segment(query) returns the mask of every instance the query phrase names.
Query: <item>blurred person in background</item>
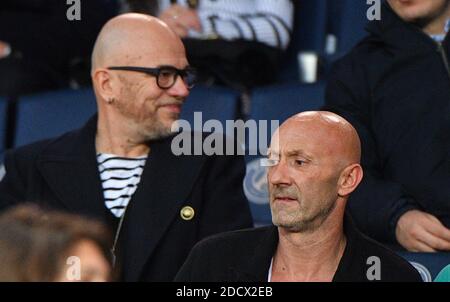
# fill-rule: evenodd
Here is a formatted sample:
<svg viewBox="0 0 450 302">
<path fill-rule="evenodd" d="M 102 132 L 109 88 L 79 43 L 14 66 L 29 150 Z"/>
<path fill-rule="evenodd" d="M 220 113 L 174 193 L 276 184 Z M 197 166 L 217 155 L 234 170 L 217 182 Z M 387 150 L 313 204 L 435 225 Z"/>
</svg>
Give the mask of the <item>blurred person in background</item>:
<svg viewBox="0 0 450 302">
<path fill-rule="evenodd" d="M 326 94 L 326 108 L 343 116 L 355 126 L 362 140 L 362 162 L 366 175 L 362 183 L 349 200 L 349 208 L 362 231 L 381 242 L 416 252 L 450 251 L 450 63 L 450 0 L 388 0 L 383 5 L 380 20 L 371 22 L 367 27 L 369 35 L 347 55 L 336 63 L 330 77 Z"/>
<path fill-rule="evenodd" d="M 276 80 L 280 56 L 289 45 L 293 26 L 293 2 L 289 0 L 199 0 L 123 0 L 122 3 L 127 4 L 125 10 L 148 13 L 157 16 L 165 22 L 183 39 L 191 65 L 198 69 L 200 81 L 206 84 L 215 84 L 226 85 L 242 91 L 257 86 L 271 83 Z"/>
<path fill-rule="evenodd" d="M 15 96 L 45 90 L 68 87 L 71 80 L 77 81 L 78 85 L 88 83 L 89 77 L 89 68 L 88 59 L 97 35 L 102 26 L 106 21 L 117 13 L 117 4 L 111 0 L 97 0 L 81 1 L 80 20 L 69 21 L 67 17 L 67 11 L 71 6 L 64 1 L 58 0 L 1 0 L 0 5 L 0 95 Z"/>
<path fill-rule="evenodd" d="M 110 235 L 103 225 L 97 222 L 77 216 L 55 211 L 47 211 L 34 205 L 22 205 L 10 209 L 0 215 L 0 260 L 2 264 L 0 268 L 0 282 L 52 282 L 57 281 L 66 282 L 70 281 L 95 282 L 111 281 L 113 276 L 110 261 Z"/>
</svg>

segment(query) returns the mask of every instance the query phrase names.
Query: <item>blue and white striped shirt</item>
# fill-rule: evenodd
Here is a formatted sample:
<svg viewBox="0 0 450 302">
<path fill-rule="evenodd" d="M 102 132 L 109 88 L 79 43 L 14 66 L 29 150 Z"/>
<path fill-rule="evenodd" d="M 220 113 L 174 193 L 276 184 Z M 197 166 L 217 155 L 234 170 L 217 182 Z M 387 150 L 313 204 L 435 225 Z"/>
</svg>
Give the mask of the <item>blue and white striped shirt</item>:
<svg viewBox="0 0 450 302">
<path fill-rule="evenodd" d="M 147 156 L 134 158 L 129 158 L 119 157 L 115 155 L 99 153 L 97 156 L 98 167 L 102 184 L 104 196 L 105 205 L 115 217 L 120 218 L 124 213 L 126 208 L 137 188 L 140 182 L 144 167 L 146 162 Z"/>
</svg>

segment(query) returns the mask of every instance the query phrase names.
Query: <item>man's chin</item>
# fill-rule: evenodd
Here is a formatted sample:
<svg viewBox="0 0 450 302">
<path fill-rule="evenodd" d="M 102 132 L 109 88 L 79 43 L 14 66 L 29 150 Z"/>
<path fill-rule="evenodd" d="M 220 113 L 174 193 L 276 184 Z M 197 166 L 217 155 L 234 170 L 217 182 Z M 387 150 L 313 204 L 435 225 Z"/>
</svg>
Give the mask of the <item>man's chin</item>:
<svg viewBox="0 0 450 302">
<path fill-rule="evenodd" d="M 279 227 L 288 228 L 294 227 L 298 222 L 299 219 L 290 213 L 286 211 L 282 210 L 274 210 L 276 211 L 272 211 L 272 218 L 273 224 Z"/>
<path fill-rule="evenodd" d="M 169 137 L 174 134 L 173 133 L 170 127 L 167 127 L 160 125 L 160 127 L 154 128 L 148 131 L 144 134 L 147 140 L 156 140 L 163 139 Z"/>
<path fill-rule="evenodd" d="M 274 219 L 273 222 L 273 224 L 279 228 L 281 228 L 288 232 L 293 233 L 299 233 L 305 231 L 306 228 L 302 225 L 289 221 L 281 221 Z"/>
</svg>

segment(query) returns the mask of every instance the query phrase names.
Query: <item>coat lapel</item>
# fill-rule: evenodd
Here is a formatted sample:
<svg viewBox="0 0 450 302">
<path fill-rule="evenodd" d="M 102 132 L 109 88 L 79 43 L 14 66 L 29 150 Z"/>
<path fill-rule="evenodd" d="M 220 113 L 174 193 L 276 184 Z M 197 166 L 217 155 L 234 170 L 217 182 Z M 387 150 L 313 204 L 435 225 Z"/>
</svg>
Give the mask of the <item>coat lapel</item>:
<svg viewBox="0 0 450 302">
<path fill-rule="evenodd" d="M 230 270 L 230 281 L 241 282 L 267 282 L 270 265 L 273 256 L 274 256 L 278 243 L 278 231 L 276 226 L 266 227 L 266 231 L 255 248 L 251 253 L 250 257 L 241 257 L 244 259 L 250 259 L 250 261 L 243 262 L 240 267 L 232 267 Z"/>
<path fill-rule="evenodd" d="M 97 118 L 93 117 L 82 129 L 70 133 L 56 140 L 49 145 L 39 157 L 37 161 L 38 169 L 52 191 L 63 205 L 69 210 L 78 214 L 86 215 L 100 219 L 104 219 L 104 211 L 103 196 L 100 177 L 97 166 L 95 146 L 95 138 Z"/>
<path fill-rule="evenodd" d="M 179 212 L 181 206 L 186 200 L 198 176 L 205 161 L 205 156 L 174 156 L 171 150 L 171 138 L 149 144 L 151 152 L 146 163 L 141 181 L 128 207 L 124 221 L 123 233 L 119 236 L 122 249 L 121 254 L 123 259 L 124 277 L 125 281 L 138 281 L 143 268 L 167 229 Z"/>
</svg>

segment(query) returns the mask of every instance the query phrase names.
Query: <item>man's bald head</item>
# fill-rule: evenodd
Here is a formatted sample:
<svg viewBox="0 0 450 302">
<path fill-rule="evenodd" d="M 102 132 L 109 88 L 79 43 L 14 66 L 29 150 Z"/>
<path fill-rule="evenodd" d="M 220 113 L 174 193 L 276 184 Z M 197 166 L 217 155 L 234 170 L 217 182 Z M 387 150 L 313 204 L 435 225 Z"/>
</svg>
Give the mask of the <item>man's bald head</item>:
<svg viewBox="0 0 450 302">
<path fill-rule="evenodd" d="M 335 225 L 336 221 L 341 224 L 347 198 L 356 188 L 362 179 L 363 173 L 360 163 L 361 150 L 360 141 L 356 131 L 345 119 L 333 113 L 317 111 L 319 112 L 306 112 L 295 115 L 282 124 L 273 136 L 269 155 L 274 165 L 269 167 L 268 178 L 271 207 L 273 223 L 281 228 L 294 232 L 312 231 L 322 226 L 327 220 L 334 221 L 331 225 Z"/>
<path fill-rule="evenodd" d="M 179 37 L 163 22 L 156 18 L 147 15 L 131 13 L 121 15 L 110 20 L 102 29 L 97 39 L 92 56 L 92 66 L 91 75 L 98 106 L 98 112 L 99 128 L 114 128 L 116 132 L 126 132 L 125 137 L 133 137 L 133 140 L 143 144 L 149 140 L 164 137 L 171 134 L 171 124 L 179 118 L 182 104 L 189 94 L 189 88 L 184 77 L 179 77 L 177 73 L 171 73 L 173 85 L 167 88 L 161 88 L 159 84 L 159 77 L 146 71 L 126 70 L 122 68 L 111 70 L 110 67 L 135 67 L 155 69 L 165 67 L 173 69 L 184 70 L 189 66 L 183 44 Z"/>
<path fill-rule="evenodd" d="M 126 13 L 118 16 L 108 21 L 102 29 L 96 41 L 92 56 L 92 70 L 99 68 L 104 68 L 114 65 L 136 65 L 142 62 L 147 58 L 160 56 L 170 50 L 179 51 L 181 56 L 184 52 L 184 47 L 178 36 L 162 21 L 154 17 L 142 14 L 132 13 Z"/>
<path fill-rule="evenodd" d="M 329 154 L 336 157 L 339 162 L 344 166 L 356 163 L 360 163 L 361 153 L 361 145 L 359 137 L 355 129 L 350 123 L 340 116 L 330 112 L 322 111 L 312 111 L 300 113 L 291 117 L 281 125 L 279 129 L 280 135 L 279 140 L 292 139 L 290 134 L 307 137 L 308 142 L 315 145 L 322 150 L 325 154 Z"/>
</svg>

